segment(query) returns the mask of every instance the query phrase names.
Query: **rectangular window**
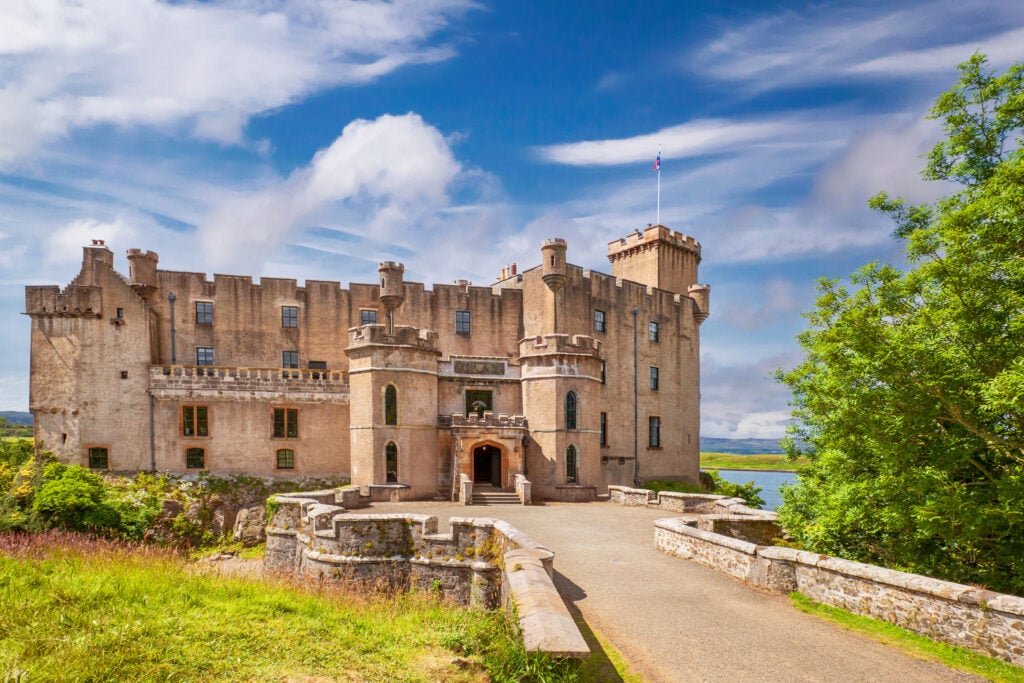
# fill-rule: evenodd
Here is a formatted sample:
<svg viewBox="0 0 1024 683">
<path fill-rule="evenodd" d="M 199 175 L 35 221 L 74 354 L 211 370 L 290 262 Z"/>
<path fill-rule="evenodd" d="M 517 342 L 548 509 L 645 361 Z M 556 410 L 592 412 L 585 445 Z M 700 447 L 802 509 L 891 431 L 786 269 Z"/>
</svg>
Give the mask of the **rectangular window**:
<svg viewBox="0 0 1024 683">
<path fill-rule="evenodd" d="M 116 316 L 119 320 L 124 318 L 124 309 L 120 307 L 116 309 Z"/>
<path fill-rule="evenodd" d="M 277 469 L 286 469 L 290 470 L 295 468 L 295 459 L 294 450 L 290 449 L 280 449 L 276 451 Z"/>
<path fill-rule="evenodd" d="M 607 331 L 606 313 L 604 311 L 595 309 L 594 312 L 594 330 L 602 333 Z"/>
<path fill-rule="evenodd" d="M 184 405 L 182 408 L 182 435 L 188 437 L 209 437 L 208 414 L 208 407 L 203 405 Z"/>
<path fill-rule="evenodd" d="M 648 337 L 650 342 L 658 343 L 660 339 L 660 328 L 659 323 L 650 320 L 649 325 L 649 333 Z"/>
<path fill-rule="evenodd" d="M 196 366 L 214 366 L 214 349 L 211 347 L 196 347 Z"/>
<path fill-rule="evenodd" d="M 607 375 L 607 361 L 602 359 L 601 364 L 601 383 L 606 385 Z"/>
<path fill-rule="evenodd" d="M 467 389 L 465 392 L 466 415 L 476 414 L 482 417 L 484 412 L 493 410 L 493 393 L 489 390 L 471 390 Z"/>
<path fill-rule="evenodd" d="M 650 366 L 650 391 L 659 391 L 659 368 L 654 366 Z"/>
<path fill-rule="evenodd" d="M 273 408 L 273 436 L 276 438 L 298 438 L 298 408 Z"/>
<path fill-rule="evenodd" d="M 195 302 L 196 314 L 196 323 L 206 325 L 213 323 L 213 302 L 200 302 Z"/>
<path fill-rule="evenodd" d="M 377 323 L 377 310 L 361 310 L 360 313 L 361 325 L 371 325 Z"/>
<path fill-rule="evenodd" d="M 191 469 L 201 469 L 205 468 L 205 449 L 196 447 L 186 449 L 186 468 Z"/>
<path fill-rule="evenodd" d="M 649 416 L 649 448 L 660 448 L 660 416 Z"/>
<path fill-rule="evenodd" d="M 109 452 L 107 447 L 90 447 L 88 450 L 88 466 L 92 469 L 109 469 Z"/>
<path fill-rule="evenodd" d="M 456 311 L 455 324 L 455 330 L 457 334 L 463 334 L 467 335 L 471 333 L 471 318 L 470 311 L 462 310 Z"/>
<path fill-rule="evenodd" d="M 294 306 L 281 306 L 282 320 L 282 328 L 297 328 L 298 307 Z"/>
<path fill-rule="evenodd" d="M 607 446 L 607 413 L 601 411 L 600 416 L 600 446 Z"/>
<path fill-rule="evenodd" d="M 299 362 L 298 351 L 282 351 L 282 368 L 299 368 Z"/>
</svg>

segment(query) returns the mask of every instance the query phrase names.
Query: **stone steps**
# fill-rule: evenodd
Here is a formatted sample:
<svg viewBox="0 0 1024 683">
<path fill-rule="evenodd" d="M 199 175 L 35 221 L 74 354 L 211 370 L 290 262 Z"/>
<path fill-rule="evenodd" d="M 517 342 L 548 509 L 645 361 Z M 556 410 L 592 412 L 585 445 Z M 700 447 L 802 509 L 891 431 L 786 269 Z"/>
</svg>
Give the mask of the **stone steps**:
<svg viewBox="0 0 1024 683">
<path fill-rule="evenodd" d="M 475 489 L 473 493 L 472 505 L 520 505 L 521 501 L 516 493 L 494 488 L 484 488 L 483 490 Z"/>
</svg>

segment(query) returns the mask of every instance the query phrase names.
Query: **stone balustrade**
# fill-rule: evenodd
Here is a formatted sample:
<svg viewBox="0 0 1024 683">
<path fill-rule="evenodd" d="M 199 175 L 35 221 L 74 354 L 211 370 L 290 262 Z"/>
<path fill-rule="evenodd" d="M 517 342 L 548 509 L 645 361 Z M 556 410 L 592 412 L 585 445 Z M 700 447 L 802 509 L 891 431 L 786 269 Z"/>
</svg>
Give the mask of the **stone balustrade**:
<svg viewBox="0 0 1024 683">
<path fill-rule="evenodd" d="M 288 399 L 314 401 L 346 402 L 351 391 L 345 372 L 338 370 L 283 368 L 262 368 L 203 366 L 155 365 L 150 368 L 150 392 L 158 398 L 192 397 L 243 396 L 265 399 Z"/>
<path fill-rule="evenodd" d="M 496 415 L 489 410 L 480 415 L 476 413 L 465 414 L 459 413 L 438 415 L 438 427 L 478 427 L 528 429 L 528 421 L 525 416 L 500 414 Z"/>
</svg>

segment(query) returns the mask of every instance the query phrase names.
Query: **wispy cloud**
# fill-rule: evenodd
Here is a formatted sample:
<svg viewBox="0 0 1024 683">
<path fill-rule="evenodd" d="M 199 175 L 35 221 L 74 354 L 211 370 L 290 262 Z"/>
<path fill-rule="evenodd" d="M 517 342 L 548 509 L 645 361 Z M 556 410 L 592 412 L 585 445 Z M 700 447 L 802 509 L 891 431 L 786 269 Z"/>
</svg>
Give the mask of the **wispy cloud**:
<svg viewBox="0 0 1024 683">
<path fill-rule="evenodd" d="M 102 124 L 163 127 L 223 143 L 238 143 L 251 116 L 281 107 L 324 87 L 368 82 L 405 65 L 447 59 L 455 53 L 452 44 L 428 44 L 454 18 L 475 5 L 469 0 L 396 0 L 392 1 L 312 0 L 252 2 L 166 3 L 155 0 L 15 0 L 6 3 L 0 21 L 0 131 L 0 163 L 7 163 L 31 151 L 37 144 L 62 137 L 74 129 Z"/>
</svg>

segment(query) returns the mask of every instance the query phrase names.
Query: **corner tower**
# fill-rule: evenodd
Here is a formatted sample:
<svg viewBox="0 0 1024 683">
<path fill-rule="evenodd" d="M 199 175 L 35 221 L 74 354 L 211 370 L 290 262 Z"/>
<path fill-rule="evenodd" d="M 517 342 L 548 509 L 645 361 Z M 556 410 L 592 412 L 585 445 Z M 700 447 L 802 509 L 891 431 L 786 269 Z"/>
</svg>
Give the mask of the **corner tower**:
<svg viewBox="0 0 1024 683">
<path fill-rule="evenodd" d="M 673 231 L 661 225 L 648 226 L 643 232 L 638 231 L 608 244 L 608 257 L 611 263 L 613 276 L 687 296 L 690 286 L 698 284 L 697 273 L 701 257 L 701 245 L 693 238 Z"/>
</svg>

